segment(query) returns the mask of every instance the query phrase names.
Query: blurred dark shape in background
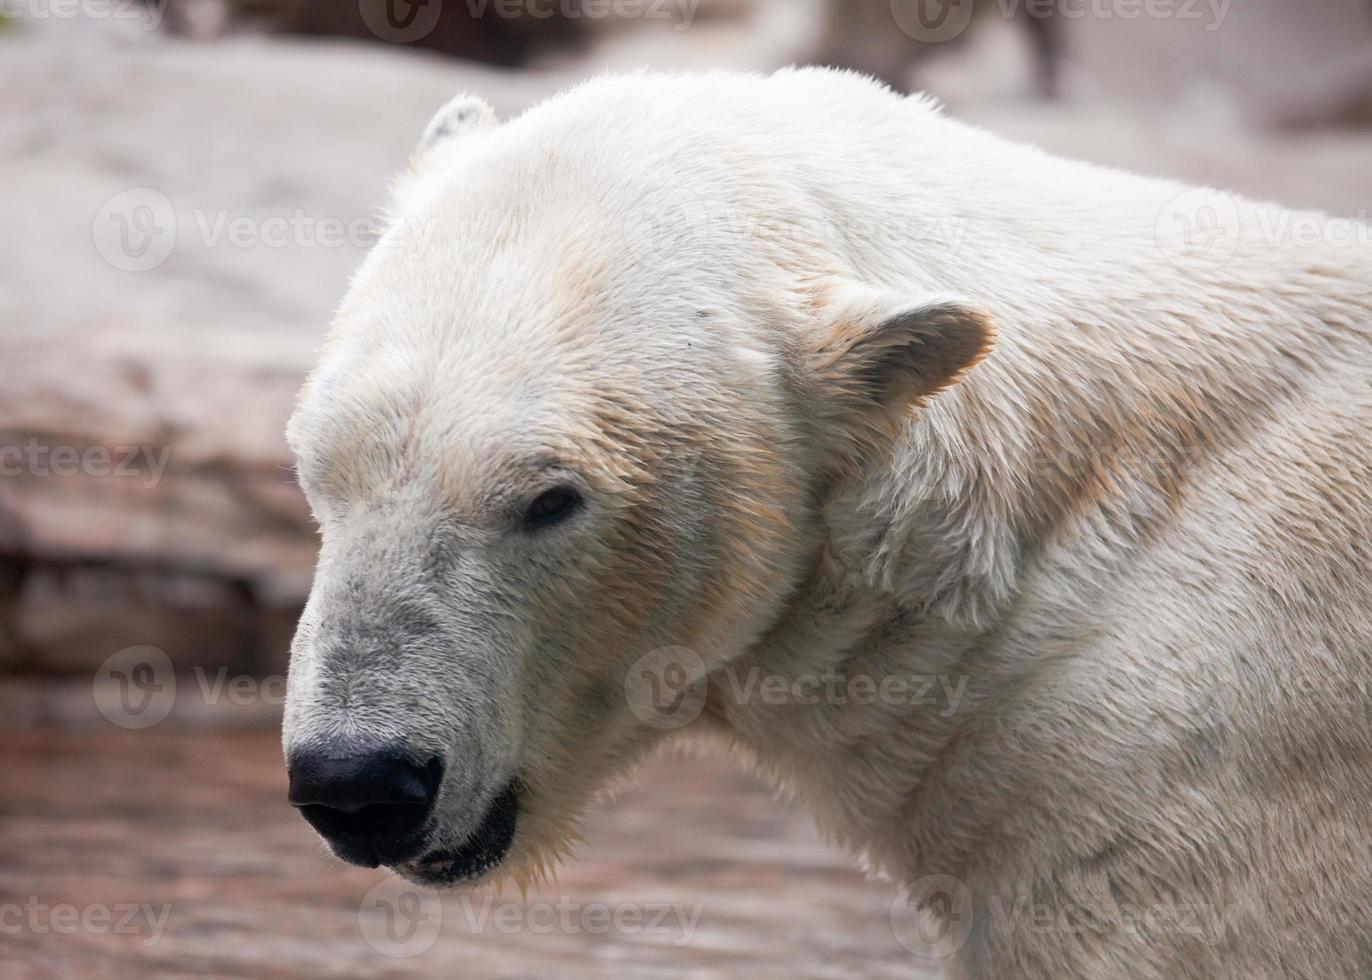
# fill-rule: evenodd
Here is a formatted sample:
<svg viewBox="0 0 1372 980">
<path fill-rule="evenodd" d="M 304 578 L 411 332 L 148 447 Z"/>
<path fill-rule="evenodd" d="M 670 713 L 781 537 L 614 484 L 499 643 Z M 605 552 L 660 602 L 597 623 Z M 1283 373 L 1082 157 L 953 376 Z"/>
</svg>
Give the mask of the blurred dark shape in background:
<svg viewBox="0 0 1372 980">
<path fill-rule="evenodd" d="M 1011 94 L 1149 105 L 1208 102 L 1253 124 L 1286 127 L 1363 124 L 1372 119 L 1372 4 L 1367 0 L 1148 0 L 943 0 L 828 0 L 813 5 L 814 41 L 792 59 L 863 71 L 903 91 L 929 89 L 953 99 Z M 350 38 L 431 50 L 467 60 L 505 67 L 526 66 L 545 58 L 582 56 L 608 33 L 645 27 L 647 19 L 618 16 L 600 0 L 544 0 L 515 4 L 487 0 L 147 0 L 165 9 L 164 29 L 177 36 L 204 40 L 247 31 Z M 662 5 L 662 10 L 689 11 L 691 19 L 746 19 L 761 0 L 708 0 L 687 6 Z M 941 89 L 959 58 L 965 66 L 946 94 Z M 970 47 L 976 70 L 966 71 Z"/>
<path fill-rule="evenodd" d="M 859 71 L 879 78 L 898 90 L 908 90 L 919 65 L 931 57 L 947 53 L 950 45 L 964 42 L 991 18 L 1000 18 L 1014 25 L 1031 49 L 1030 91 L 1047 98 L 1057 95 L 1059 59 L 1057 50 L 1059 25 L 1055 8 L 1046 8 L 1040 15 L 1021 2 L 1012 6 L 1005 0 L 962 0 L 942 6 L 929 4 L 922 0 L 829 0 L 820 47 L 811 58 L 815 63 Z"/>
<path fill-rule="evenodd" d="M 584 19 L 575 16 L 577 5 L 568 6 L 568 0 L 542 5 L 528 5 L 516 13 L 492 0 L 444 3 L 436 0 L 368 0 L 167 0 L 166 28 L 177 35 L 204 40 L 233 31 L 258 29 L 294 34 L 376 40 L 437 51 L 447 55 L 505 67 L 520 67 L 540 52 L 573 50 L 583 39 Z M 393 32 L 391 37 L 380 38 L 372 25 L 383 25 L 382 33 Z"/>
<path fill-rule="evenodd" d="M 991 80 L 991 91 L 1091 103 L 1114 102 L 1122 109 L 1161 108 L 1227 114 L 1250 125 L 1295 128 L 1372 123 L 1372 3 L 1367 0 L 1159 0 L 1153 5 L 1109 0 L 830 0 L 814 61 L 873 74 L 901 91 L 929 89 L 942 96 L 984 95 L 987 90 L 968 78 L 955 79 L 949 92 L 940 91 L 949 76 L 938 67 L 978 48 L 977 68 L 963 73 Z M 1008 73 L 1014 81 L 993 80 Z"/>
</svg>

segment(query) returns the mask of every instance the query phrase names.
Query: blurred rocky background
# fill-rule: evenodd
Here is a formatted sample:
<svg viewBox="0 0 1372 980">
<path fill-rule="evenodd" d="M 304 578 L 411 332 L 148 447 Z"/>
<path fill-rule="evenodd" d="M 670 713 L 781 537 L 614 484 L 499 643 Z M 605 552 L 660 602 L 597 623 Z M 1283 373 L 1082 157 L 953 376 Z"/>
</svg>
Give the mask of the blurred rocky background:
<svg viewBox="0 0 1372 980">
<path fill-rule="evenodd" d="M 865 70 L 904 90 L 928 89 L 961 114 L 1012 136 L 1092 159 L 1365 218 L 1372 181 L 1372 2 L 1364 0 L 740 0 L 5 0 L 0 43 L 0 153 L 7 232 L 0 245 L 0 670 L 17 679 L 86 678 L 114 651 L 140 643 L 166 650 L 175 665 L 278 673 L 309 579 L 315 534 L 293 483 L 281 425 L 348 275 L 372 240 L 384 188 L 433 109 L 459 88 L 480 92 L 506 114 L 602 68 L 715 66 L 762 70 L 807 60 Z M 60 696 L 35 697 L 29 685 L 6 685 L 15 718 L 60 712 Z"/>
</svg>

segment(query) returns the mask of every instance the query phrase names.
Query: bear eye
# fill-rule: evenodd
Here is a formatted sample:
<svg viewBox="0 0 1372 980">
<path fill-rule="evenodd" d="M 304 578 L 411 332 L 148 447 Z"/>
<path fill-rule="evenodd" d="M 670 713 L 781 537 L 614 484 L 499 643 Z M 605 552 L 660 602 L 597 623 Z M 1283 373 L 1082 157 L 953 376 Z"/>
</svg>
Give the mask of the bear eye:
<svg viewBox="0 0 1372 980">
<path fill-rule="evenodd" d="M 537 530 L 563 521 L 577 511 L 582 503 L 582 498 L 575 490 L 565 487 L 559 487 L 548 490 L 537 497 L 529 506 L 524 515 L 525 528 L 529 530 Z"/>
</svg>

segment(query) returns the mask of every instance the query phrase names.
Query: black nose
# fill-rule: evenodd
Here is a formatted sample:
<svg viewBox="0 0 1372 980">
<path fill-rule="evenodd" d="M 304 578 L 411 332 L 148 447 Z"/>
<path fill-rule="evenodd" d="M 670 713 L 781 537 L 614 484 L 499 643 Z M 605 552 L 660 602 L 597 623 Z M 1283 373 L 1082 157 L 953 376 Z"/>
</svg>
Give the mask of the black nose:
<svg viewBox="0 0 1372 980">
<path fill-rule="evenodd" d="M 421 765 L 402 747 L 385 744 L 335 741 L 294 751 L 288 760 L 289 800 L 345 861 L 370 867 L 404 860 L 423 847 L 415 834 L 425 822 L 441 781 L 442 765 L 438 758 Z"/>
</svg>

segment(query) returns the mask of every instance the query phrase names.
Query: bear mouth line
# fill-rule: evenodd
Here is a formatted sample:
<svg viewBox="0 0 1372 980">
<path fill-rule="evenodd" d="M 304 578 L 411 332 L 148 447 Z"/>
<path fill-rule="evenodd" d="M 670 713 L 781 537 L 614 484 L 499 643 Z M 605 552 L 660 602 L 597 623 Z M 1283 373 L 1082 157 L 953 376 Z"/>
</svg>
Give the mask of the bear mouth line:
<svg viewBox="0 0 1372 980">
<path fill-rule="evenodd" d="M 518 781 L 512 779 L 490 804 L 477 828 L 457 848 L 436 850 L 396 868 L 412 876 L 433 884 L 453 885 L 476 880 L 502 862 L 508 853 L 513 842 L 517 823 L 519 803 Z"/>
</svg>

